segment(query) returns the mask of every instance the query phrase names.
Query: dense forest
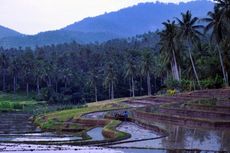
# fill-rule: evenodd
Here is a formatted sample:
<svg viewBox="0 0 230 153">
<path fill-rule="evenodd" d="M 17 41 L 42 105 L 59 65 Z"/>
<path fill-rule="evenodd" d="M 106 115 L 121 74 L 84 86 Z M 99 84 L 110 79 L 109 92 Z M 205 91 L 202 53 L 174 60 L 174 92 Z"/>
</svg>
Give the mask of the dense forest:
<svg viewBox="0 0 230 153">
<path fill-rule="evenodd" d="M 75 42 L 56 45 L 49 45 L 32 49 L 30 48 L 17 48 L 6 49 L 0 48 L 0 72 L 1 70 L 0 82 L 1 90 L 7 92 L 24 92 L 28 94 L 34 93 L 36 99 L 49 101 L 51 103 L 81 103 L 119 97 L 150 95 L 166 88 L 170 89 L 187 90 L 224 87 L 229 85 L 230 61 L 230 0 L 217 0 L 213 11 L 207 13 L 207 17 L 201 19 L 194 17 L 190 11 L 181 13 L 181 17 L 163 22 L 164 28 L 162 31 L 150 32 L 142 35 L 127 39 L 115 39 L 103 43 L 79 44 Z"/>
</svg>

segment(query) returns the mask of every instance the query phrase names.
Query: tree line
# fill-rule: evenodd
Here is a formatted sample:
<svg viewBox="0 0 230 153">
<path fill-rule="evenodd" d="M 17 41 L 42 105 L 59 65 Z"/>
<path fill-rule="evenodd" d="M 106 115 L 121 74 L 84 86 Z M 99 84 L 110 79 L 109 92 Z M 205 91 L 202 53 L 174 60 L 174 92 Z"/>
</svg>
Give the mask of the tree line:
<svg viewBox="0 0 230 153">
<path fill-rule="evenodd" d="M 164 27 L 162 31 L 151 32 L 131 38 L 125 39 L 115 39 L 103 43 L 79 44 L 75 42 L 55 45 L 50 45 L 31 48 L 14 48 L 8 49 L 0 48 L 0 52 L 1 90 L 5 92 L 24 92 L 28 95 L 34 93 L 36 99 L 48 101 L 52 103 L 81 103 L 119 97 L 150 95 L 165 87 L 172 88 L 176 88 L 180 90 L 187 90 L 207 88 L 215 88 L 229 85 L 230 59 L 230 6 L 229 0 L 216 0 L 213 11 L 207 12 L 207 17 L 201 19 L 192 16 L 190 11 L 181 14 L 181 17 L 171 21 L 169 20 L 163 23 Z"/>
</svg>

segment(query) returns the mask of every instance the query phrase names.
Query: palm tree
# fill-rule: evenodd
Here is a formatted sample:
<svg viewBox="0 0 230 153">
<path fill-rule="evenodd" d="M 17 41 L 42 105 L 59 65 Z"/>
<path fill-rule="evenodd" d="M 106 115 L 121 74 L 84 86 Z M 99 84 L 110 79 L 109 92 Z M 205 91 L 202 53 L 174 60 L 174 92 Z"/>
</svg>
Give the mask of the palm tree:
<svg viewBox="0 0 230 153">
<path fill-rule="evenodd" d="M 135 97 L 135 86 L 134 77 L 136 73 L 136 66 L 133 60 L 129 58 L 127 61 L 126 68 L 126 72 L 125 76 L 128 77 L 132 78 L 131 79 L 131 86 L 132 96 Z"/>
<path fill-rule="evenodd" d="M 97 90 L 98 75 L 96 70 L 97 69 L 93 68 L 92 69 L 89 73 L 89 82 L 88 82 L 90 86 L 92 86 L 94 89 L 95 99 L 96 103 L 98 101 Z"/>
<path fill-rule="evenodd" d="M 24 80 L 26 83 L 26 92 L 28 97 L 29 93 L 29 85 L 31 81 L 31 78 L 33 78 L 34 64 L 34 57 L 32 51 L 27 51 L 22 58 L 23 59 L 22 62 L 22 69 L 24 70 L 22 76 L 23 74 Z"/>
<path fill-rule="evenodd" d="M 0 67 L 2 71 L 2 90 L 5 91 L 6 89 L 6 80 L 7 70 L 9 62 L 9 60 L 6 54 L 5 53 L 1 53 L 0 56 Z"/>
<path fill-rule="evenodd" d="M 221 13 L 222 18 L 221 16 L 221 18 L 224 20 L 228 20 L 229 22 L 230 16 L 230 0 L 213 0 L 216 2 L 215 6 Z"/>
<path fill-rule="evenodd" d="M 187 13 L 181 13 L 182 17 L 182 20 L 181 20 L 178 18 L 176 18 L 179 26 L 179 31 L 178 36 L 187 43 L 186 44 L 186 45 L 188 48 L 189 57 L 192 65 L 193 71 L 199 86 L 201 88 L 200 82 L 199 79 L 197 72 L 192 55 L 191 51 L 192 45 L 194 45 L 196 41 L 200 40 L 199 39 L 199 36 L 202 36 L 202 33 L 199 31 L 204 27 L 201 25 L 197 25 L 197 23 L 199 19 L 196 17 L 192 17 L 192 15 L 190 11 L 185 12 Z"/>
<path fill-rule="evenodd" d="M 141 72 L 144 76 L 145 74 L 147 78 L 147 82 L 148 96 L 152 95 L 151 94 L 151 78 L 150 76 L 153 71 L 153 57 L 150 51 L 149 50 L 145 50 L 142 54 Z"/>
<path fill-rule="evenodd" d="M 214 8 L 214 12 L 208 12 L 208 17 L 201 20 L 207 22 L 207 24 L 205 28 L 205 33 L 211 30 L 212 30 L 211 36 L 211 40 L 215 42 L 216 43 L 216 47 L 218 51 L 219 57 L 219 58 L 221 65 L 223 75 L 223 79 L 226 86 L 228 86 L 227 75 L 226 77 L 226 72 L 224 64 L 222 55 L 221 50 L 219 46 L 221 42 L 222 41 L 224 36 L 223 31 L 226 31 L 224 25 L 222 18 L 222 14 L 220 10 L 216 7 Z"/>
<path fill-rule="evenodd" d="M 10 58 L 9 71 L 10 74 L 13 75 L 13 90 L 15 94 L 16 92 L 17 84 L 17 80 L 20 68 L 20 62 L 19 58 L 16 57 L 18 56 L 14 56 Z"/>
<path fill-rule="evenodd" d="M 107 72 L 104 84 L 109 87 L 109 94 L 111 95 L 109 95 L 111 99 L 114 99 L 114 87 L 116 79 L 116 74 L 112 63 L 109 63 L 108 65 Z"/>
<path fill-rule="evenodd" d="M 176 41 L 177 31 L 177 27 L 174 20 L 172 23 L 169 19 L 168 21 L 163 23 L 163 24 L 165 27 L 165 29 L 161 32 L 160 33 L 160 37 L 161 53 L 165 55 L 165 59 L 169 61 L 171 65 L 172 74 L 174 79 L 178 81 L 180 81 L 180 79 L 178 67 L 177 58 L 175 58 L 179 56 L 178 50 L 176 49 L 176 45 L 177 39 Z"/>
</svg>

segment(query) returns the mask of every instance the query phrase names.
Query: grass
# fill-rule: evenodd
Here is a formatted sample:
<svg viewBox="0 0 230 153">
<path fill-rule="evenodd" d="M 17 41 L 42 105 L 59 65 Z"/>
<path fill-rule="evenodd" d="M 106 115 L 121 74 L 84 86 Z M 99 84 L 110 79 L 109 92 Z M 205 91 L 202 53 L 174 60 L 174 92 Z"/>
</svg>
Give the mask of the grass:
<svg viewBox="0 0 230 153">
<path fill-rule="evenodd" d="M 37 102 L 30 97 L 29 97 L 22 95 L 15 94 L 5 93 L 0 92 L 0 111 L 9 111 L 22 110 L 27 106 L 31 106 L 37 104 Z"/>
<path fill-rule="evenodd" d="M 35 120 L 35 123 L 42 128 L 48 129 L 47 128 L 47 124 L 49 125 L 48 127 L 52 129 L 56 127 L 52 126 L 56 124 L 50 124 L 46 123 L 51 121 L 49 120 L 53 120 L 61 122 L 65 122 L 72 119 L 77 119 L 81 117 L 84 114 L 97 111 L 111 110 L 121 108 L 126 108 L 127 106 L 123 104 L 119 103 L 128 99 L 126 98 L 122 98 L 118 99 L 112 100 L 107 100 L 99 102 L 90 103 L 85 106 L 85 107 L 69 109 L 70 110 L 65 110 L 57 111 L 49 113 L 42 115 L 37 116 Z"/>
<path fill-rule="evenodd" d="M 130 134 L 124 132 L 118 131 L 117 132 L 116 128 L 121 122 L 122 121 L 115 120 L 111 120 L 109 124 L 106 125 L 103 129 L 103 133 L 109 132 L 107 133 L 111 133 L 115 136 L 111 139 L 113 139 L 119 140 L 130 137 Z"/>
</svg>

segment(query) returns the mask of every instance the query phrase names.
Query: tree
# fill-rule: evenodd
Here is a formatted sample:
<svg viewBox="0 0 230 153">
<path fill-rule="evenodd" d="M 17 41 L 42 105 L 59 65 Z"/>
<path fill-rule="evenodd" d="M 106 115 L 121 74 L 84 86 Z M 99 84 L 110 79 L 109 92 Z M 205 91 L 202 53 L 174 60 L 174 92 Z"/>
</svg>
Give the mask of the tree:
<svg viewBox="0 0 230 153">
<path fill-rule="evenodd" d="M 136 52 L 134 51 L 128 51 L 127 55 L 126 56 L 126 66 L 125 64 L 126 70 L 125 77 L 127 77 L 131 78 L 131 86 L 132 96 L 135 97 L 135 82 L 134 78 L 136 74 L 137 68 L 136 61 L 137 63 Z"/>
<path fill-rule="evenodd" d="M 114 88 L 115 82 L 117 78 L 116 77 L 116 73 L 114 69 L 113 63 L 110 62 L 108 65 L 107 69 L 106 74 L 105 82 L 104 82 L 106 86 L 110 87 L 109 88 L 110 98 L 113 99 L 114 99 Z"/>
<path fill-rule="evenodd" d="M 178 42 L 177 39 L 177 27 L 174 20 L 172 23 L 169 19 L 168 21 L 163 23 L 163 24 L 165 27 L 165 29 L 161 32 L 160 33 L 160 41 L 161 49 L 160 49 L 162 54 L 164 54 L 166 61 L 169 60 L 171 67 L 173 77 L 175 80 L 180 81 L 180 79 L 178 67 L 177 58 L 175 57 L 179 57 L 179 49 L 176 49 L 176 42 Z"/>
<path fill-rule="evenodd" d="M 196 17 L 192 17 L 192 15 L 190 11 L 185 12 L 187 13 L 181 13 L 182 17 L 182 19 L 176 18 L 178 23 L 179 28 L 178 37 L 180 37 L 186 44 L 186 45 L 188 48 L 189 57 L 192 65 L 193 71 L 199 86 L 201 88 L 200 82 L 195 65 L 192 55 L 191 49 L 194 44 L 201 39 L 198 37 L 203 35 L 202 34 L 200 31 L 203 27 L 202 25 L 198 25 L 197 23 L 199 19 Z"/>
<path fill-rule="evenodd" d="M 25 53 L 24 55 L 23 53 L 22 59 L 22 63 L 23 75 L 22 73 L 25 82 L 26 84 L 26 92 L 28 97 L 29 93 L 29 85 L 33 78 L 34 64 L 34 55 L 31 50 L 27 50 Z"/>
<path fill-rule="evenodd" d="M 0 67 L 2 71 L 2 90 L 5 91 L 6 89 L 6 78 L 7 70 L 9 62 L 8 56 L 4 53 L 1 53 L 0 56 Z"/>
<path fill-rule="evenodd" d="M 141 73 L 146 76 L 147 82 L 147 86 L 148 96 L 150 96 L 152 92 L 151 91 L 151 75 L 153 71 L 153 66 L 154 64 L 153 57 L 152 53 L 148 50 L 144 50 L 142 53 L 141 68 Z"/>
<path fill-rule="evenodd" d="M 9 68 L 9 72 L 13 77 L 13 90 L 15 94 L 16 92 L 17 86 L 17 82 L 20 68 L 21 64 L 20 61 L 21 61 L 19 57 L 21 56 L 14 55 L 14 56 L 10 58 Z"/>
<path fill-rule="evenodd" d="M 211 36 L 211 40 L 215 43 L 216 43 L 216 48 L 218 52 L 219 58 L 221 65 L 223 75 L 223 79 L 226 86 L 228 86 L 227 75 L 224 64 L 222 55 L 221 50 L 219 44 L 220 46 L 221 41 L 223 41 L 224 33 L 225 30 L 226 32 L 226 29 L 224 25 L 224 23 L 222 19 L 222 14 L 220 10 L 216 7 L 214 8 L 214 12 L 208 12 L 207 16 L 209 17 L 202 19 L 203 21 L 207 22 L 207 24 L 205 28 L 205 33 L 211 30 L 212 30 Z"/>
</svg>

